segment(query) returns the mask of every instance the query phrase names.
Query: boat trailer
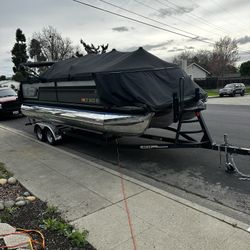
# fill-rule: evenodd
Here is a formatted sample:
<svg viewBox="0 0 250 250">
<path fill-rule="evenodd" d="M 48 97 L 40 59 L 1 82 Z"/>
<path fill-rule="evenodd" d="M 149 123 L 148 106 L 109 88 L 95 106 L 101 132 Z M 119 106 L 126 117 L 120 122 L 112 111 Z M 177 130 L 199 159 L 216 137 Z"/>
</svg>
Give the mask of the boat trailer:
<svg viewBox="0 0 250 250">
<path fill-rule="evenodd" d="M 228 137 L 225 133 L 224 138 L 224 143 L 220 144 L 216 144 L 213 140 L 211 136 L 201 113 L 206 108 L 203 102 L 199 101 L 200 90 L 195 88 L 195 98 L 198 104 L 196 107 L 186 108 L 184 106 L 184 78 L 181 78 L 179 82 L 179 95 L 176 93 L 173 94 L 173 119 L 174 123 L 177 123 L 177 128 L 169 126 L 160 129 L 171 132 L 175 135 L 172 137 L 168 137 L 149 134 L 146 132 L 138 137 L 141 138 L 152 140 L 152 142 L 143 144 L 120 144 L 118 138 L 108 137 L 105 133 L 101 138 L 105 140 L 100 140 L 99 133 L 97 142 L 91 135 L 90 137 L 90 141 L 100 143 L 105 145 L 111 143 L 112 144 L 116 143 L 117 150 L 122 149 L 156 150 L 157 149 L 172 149 L 201 148 L 211 150 L 218 151 L 220 155 L 220 164 L 221 162 L 221 153 L 225 152 L 225 164 L 226 172 L 231 173 L 238 173 L 243 178 L 250 180 L 250 175 L 243 174 L 237 167 L 234 161 L 233 154 L 246 155 L 250 155 L 250 148 L 239 147 L 229 144 Z M 29 123 L 25 125 L 35 125 L 34 130 L 37 137 L 40 141 L 46 141 L 52 145 L 61 140 L 63 134 L 67 133 L 70 129 L 68 126 L 56 125 L 47 121 L 41 121 L 37 122 L 33 119 L 29 119 Z M 199 128 L 198 130 L 183 130 L 183 124 L 194 124 L 197 123 Z M 186 119 L 184 115 L 188 113 L 194 113 L 194 118 L 190 119 Z M 193 137 L 193 135 L 200 134 L 200 139 L 198 140 Z M 45 130 L 45 134 L 42 133 L 41 129 Z M 87 133 L 90 131 L 84 131 Z M 84 138 L 88 139 L 88 136 Z"/>
</svg>

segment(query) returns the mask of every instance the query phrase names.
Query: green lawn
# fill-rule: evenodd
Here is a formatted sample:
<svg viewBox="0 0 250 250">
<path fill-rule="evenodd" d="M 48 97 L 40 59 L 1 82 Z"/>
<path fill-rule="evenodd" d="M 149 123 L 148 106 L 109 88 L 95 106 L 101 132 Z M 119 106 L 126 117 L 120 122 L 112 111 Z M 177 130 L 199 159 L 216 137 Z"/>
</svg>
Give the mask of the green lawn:
<svg viewBox="0 0 250 250">
<path fill-rule="evenodd" d="M 219 96 L 218 91 L 220 90 L 216 89 L 208 89 L 206 90 L 205 88 L 205 90 L 207 93 L 209 97 L 218 96 Z M 246 93 L 250 94 L 250 87 L 246 87 Z"/>
<path fill-rule="evenodd" d="M 214 96 L 218 96 L 218 89 L 209 89 L 204 91 L 208 92 L 207 93 L 209 97 Z"/>
</svg>

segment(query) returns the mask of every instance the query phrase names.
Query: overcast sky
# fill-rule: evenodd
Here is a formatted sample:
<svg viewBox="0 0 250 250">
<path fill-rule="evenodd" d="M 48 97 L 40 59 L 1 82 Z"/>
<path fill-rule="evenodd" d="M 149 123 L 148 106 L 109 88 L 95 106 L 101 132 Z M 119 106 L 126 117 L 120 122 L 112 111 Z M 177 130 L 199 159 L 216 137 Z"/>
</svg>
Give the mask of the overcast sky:
<svg viewBox="0 0 250 250">
<path fill-rule="evenodd" d="M 98 44 L 109 43 L 109 49 L 115 48 L 120 51 L 125 51 L 134 50 L 141 46 L 150 52 L 170 62 L 174 55 L 185 50 L 212 49 L 212 43 L 227 35 L 238 40 L 238 44 L 241 58 L 240 61 L 250 60 L 250 28 L 249 23 L 250 1 L 246 0 L 133 0 L 104 0 L 107 2 L 114 4 L 159 22 L 154 22 L 124 11 L 116 7 L 110 6 L 99 0 L 78 0 L 80 1 L 146 22 L 162 28 L 183 34 L 190 37 L 198 37 L 210 43 L 202 42 L 141 24 L 88 7 L 69 0 L 0 0 L 0 75 L 12 76 L 11 50 L 15 42 L 15 32 L 17 28 L 21 28 L 29 42 L 34 32 L 41 31 L 43 27 L 50 25 L 54 27 L 65 37 L 69 37 L 72 41 L 74 45 L 80 45 L 79 41 L 81 38 L 88 43 Z"/>
</svg>

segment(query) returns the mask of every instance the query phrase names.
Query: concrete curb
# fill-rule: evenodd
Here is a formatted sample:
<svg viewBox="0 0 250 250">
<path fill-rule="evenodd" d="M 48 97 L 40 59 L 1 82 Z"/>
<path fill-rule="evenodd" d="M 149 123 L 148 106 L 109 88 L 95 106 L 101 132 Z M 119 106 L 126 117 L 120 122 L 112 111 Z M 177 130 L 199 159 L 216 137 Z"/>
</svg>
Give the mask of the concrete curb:
<svg viewBox="0 0 250 250">
<path fill-rule="evenodd" d="M 219 98 L 219 96 L 208 96 L 208 99 Z"/>
<path fill-rule="evenodd" d="M 130 177 L 123 174 L 123 179 L 124 179 L 130 182 L 138 185 L 146 189 L 161 195 L 176 202 L 200 212 L 230 225 L 239 229 L 246 231 L 250 233 L 250 226 L 240 221 L 207 208 L 199 205 L 195 203 L 182 198 L 168 192 L 155 187 L 151 185 Z M 7 126 L 0 125 L 0 129 L 2 129 L 7 131 L 18 135 L 44 146 L 50 147 L 59 152 L 67 155 L 83 162 L 101 170 L 109 173 L 120 178 L 120 172 L 113 170 L 101 165 L 91 161 L 83 158 L 74 154 L 50 145 L 46 144 L 35 139 L 25 134 L 21 131 L 14 129 L 6 127 Z"/>
<path fill-rule="evenodd" d="M 221 98 L 219 95 L 217 96 L 210 96 L 206 97 L 209 99 L 212 98 L 210 99 L 215 98 Z M 250 93 L 245 93 L 245 95 L 250 95 Z"/>
</svg>

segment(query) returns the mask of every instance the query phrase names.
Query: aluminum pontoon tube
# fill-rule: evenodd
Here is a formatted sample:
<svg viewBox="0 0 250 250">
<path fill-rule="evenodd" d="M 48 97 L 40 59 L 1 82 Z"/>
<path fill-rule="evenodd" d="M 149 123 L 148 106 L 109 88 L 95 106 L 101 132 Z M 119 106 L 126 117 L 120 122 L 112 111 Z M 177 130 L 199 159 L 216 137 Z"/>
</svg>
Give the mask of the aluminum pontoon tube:
<svg viewBox="0 0 250 250">
<path fill-rule="evenodd" d="M 48 121 L 52 123 L 66 125 L 75 127 L 81 129 L 85 129 L 119 135 L 139 135 L 143 134 L 148 127 L 154 114 L 155 113 L 148 113 L 144 115 L 123 114 L 115 113 L 101 112 L 82 110 L 64 108 L 48 106 L 35 105 L 23 104 L 21 108 L 23 114 L 28 117 L 36 119 L 39 121 Z"/>
</svg>

